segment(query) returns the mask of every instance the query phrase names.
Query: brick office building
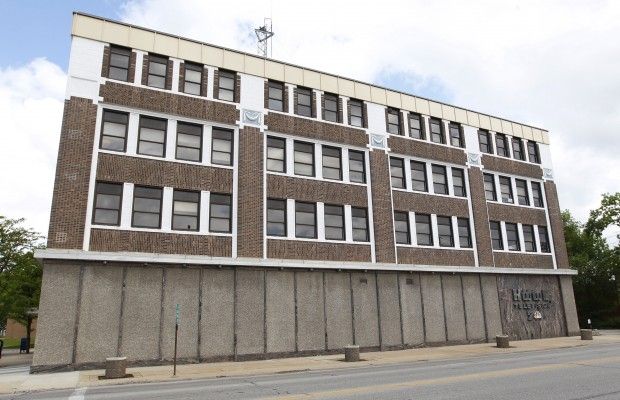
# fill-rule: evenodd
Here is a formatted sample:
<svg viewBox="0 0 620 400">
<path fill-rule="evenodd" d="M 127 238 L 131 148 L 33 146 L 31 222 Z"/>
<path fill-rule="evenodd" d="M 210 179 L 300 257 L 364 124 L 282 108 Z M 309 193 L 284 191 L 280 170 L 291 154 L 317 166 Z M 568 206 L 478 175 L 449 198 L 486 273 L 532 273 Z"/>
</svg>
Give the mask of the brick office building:
<svg viewBox="0 0 620 400">
<path fill-rule="evenodd" d="M 360 82 L 77 12 L 73 20 L 71 54 L 47 249 L 37 254 L 45 263 L 34 371 L 99 365 L 107 357 L 121 355 L 136 363 L 163 363 L 172 358 L 176 304 L 180 306 L 179 357 L 185 361 L 244 359 L 333 352 L 352 342 L 370 350 L 487 341 L 504 332 L 517 339 L 577 334 L 579 329 L 550 156 L 548 131 Z"/>
</svg>

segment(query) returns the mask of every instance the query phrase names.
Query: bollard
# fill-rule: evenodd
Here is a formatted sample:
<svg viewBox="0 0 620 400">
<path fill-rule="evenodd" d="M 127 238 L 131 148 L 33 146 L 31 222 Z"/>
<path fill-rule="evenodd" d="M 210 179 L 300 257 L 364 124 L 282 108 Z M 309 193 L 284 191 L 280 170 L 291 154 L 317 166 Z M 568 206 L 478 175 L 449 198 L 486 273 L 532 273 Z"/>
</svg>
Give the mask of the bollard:
<svg viewBox="0 0 620 400">
<path fill-rule="evenodd" d="M 509 336 L 507 335 L 497 335 L 496 338 L 496 346 L 499 348 L 509 348 Z"/>
<path fill-rule="evenodd" d="M 110 358 L 106 358 L 105 369 L 105 379 L 115 379 L 122 378 L 126 377 L 126 357 L 112 357 Z"/>
<path fill-rule="evenodd" d="M 581 336 L 581 340 L 593 340 L 593 331 L 590 329 L 582 329 L 580 330 Z"/>
<path fill-rule="evenodd" d="M 359 345 L 347 345 L 349 346 L 345 346 L 345 361 L 348 362 L 353 362 L 358 361 L 360 360 L 360 356 Z"/>
</svg>

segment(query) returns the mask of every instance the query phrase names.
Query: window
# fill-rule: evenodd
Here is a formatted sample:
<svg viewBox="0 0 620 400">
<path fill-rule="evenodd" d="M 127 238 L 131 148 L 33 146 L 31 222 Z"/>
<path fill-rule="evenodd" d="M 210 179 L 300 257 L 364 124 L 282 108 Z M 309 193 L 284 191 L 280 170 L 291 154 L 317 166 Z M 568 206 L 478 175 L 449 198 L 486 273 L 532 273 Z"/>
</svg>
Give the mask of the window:
<svg viewBox="0 0 620 400">
<path fill-rule="evenodd" d="M 387 122 L 387 131 L 392 134 L 401 135 L 402 133 L 400 127 L 400 111 L 397 109 L 387 108 L 386 116 Z"/>
<path fill-rule="evenodd" d="M 551 252 L 548 233 L 547 228 L 546 226 L 538 226 L 539 239 L 540 247 L 541 251 L 545 253 L 549 253 Z"/>
<path fill-rule="evenodd" d="M 123 188 L 123 185 L 119 183 L 111 183 L 97 182 L 95 190 L 95 200 L 93 216 L 93 224 L 108 225 L 112 225 L 116 226 L 120 225 L 121 204 Z"/>
<path fill-rule="evenodd" d="M 286 200 L 268 199 L 267 204 L 267 235 L 272 236 L 287 236 L 287 204 Z"/>
<path fill-rule="evenodd" d="M 344 207 L 340 205 L 329 205 L 325 204 L 324 207 L 325 237 L 325 239 L 332 240 L 345 240 L 344 214 Z"/>
<path fill-rule="evenodd" d="M 221 100 L 233 102 L 235 101 L 235 81 L 236 75 L 234 72 L 222 70 L 218 70 L 218 91 L 217 98 Z"/>
<path fill-rule="evenodd" d="M 298 175 L 307 176 L 314 176 L 314 144 L 302 142 L 294 141 L 294 173 Z"/>
<path fill-rule="evenodd" d="M 126 148 L 126 141 L 128 125 L 128 114 L 114 111 L 104 110 L 103 112 L 102 125 L 102 130 L 100 142 L 100 148 L 107 150 L 120 151 L 124 152 Z"/>
<path fill-rule="evenodd" d="M 300 238 L 316 238 L 316 205 L 312 203 L 295 202 L 295 237 Z"/>
<path fill-rule="evenodd" d="M 410 236 L 409 221 L 409 217 L 407 212 L 402 212 L 394 211 L 395 230 L 396 242 L 398 244 L 410 244 L 411 241 Z"/>
<path fill-rule="evenodd" d="M 172 224 L 172 230 L 199 231 L 200 200 L 200 192 L 174 190 L 173 197 Z"/>
<path fill-rule="evenodd" d="M 139 137 L 137 153 L 140 154 L 149 155 L 159 157 L 165 157 L 165 149 L 167 121 L 163 119 L 159 119 L 141 116 L 140 118 Z"/>
<path fill-rule="evenodd" d="M 353 241 L 364 242 L 369 241 L 368 218 L 367 211 L 365 208 L 360 208 L 352 207 L 352 229 Z"/>
<path fill-rule="evenodd" d="M 513 158 L 519 160 L 525 160 L 525 155 L 523 149 L 523 144 L 521 139 L 519 138 L 513 137 L 512 140 Z"/>
<path fill-rule="evenodd" d="M 415 214 L 416 228 L 416 232 L 417 244 L 420 245 L 433 246 L 433 236 L 430 215 L 426 214 Z"/>
<path fill-rule="evenodd" d="M 425 138 L 424 125 L 424 121 L 422 115 L 410 113 L 409 116 L 409 136 L 412 138 L 424 140 Z"/>
<path fill-rule="evenodd" d="M 357 151 L 349 150 L 349 179 L 351 182 L 366 183 L 365 166 L 365 158 L 363 152 Z"/>
<path fill-rule="evenodd" d="M 432 165 L 433 186 L 435 194 L 448 194 L 448 188 L 446 170 L 445 166 L 436 165 Z"/>
<path fill-rule="evenodd" d="M 279 111 L 284 111 L 284 84 L 280 82 L 268 81 L 268 108 L 272 110 Z"/>
<path fill-rule="evenodd" d="M 504 203 L 514 203 L 512 187 L 511 183 L 511 179 L 508 177 L 499 176 L 500 187 L 500 191 L 503 204 Z"/>
<path fill-rule="evenodd" d="M 211 163 L 215 164 L 232 166 L 233 162 L 233 133 L 232 131 L 219 128 L 213 128 L 212 133 L 212 140 Z"/>
<path fill-rule="evenodd" d="M 493 250 L 504 250 L 503 240 L 500 222 L 494 221 L 490 221 L 490 230 Z"/>
<path fill-rule="evenodd" d="M 471 248 L 472 244 L 470 228 L 469 219 L 467 218 L 457 218 L 458 231 L 459 239 L 459 246 L 462 248 Z"/>
<path fill-rule="evenodd" d="M 110 46 L 110 58 L 109 65 L 108 78 L 118 80 L 125 81 L 129 81 L 129 68 L 131 51 L 132 50 L 115 46 Z"/>
<path fill-rule="evenodd" d="M 391 157 L 390 160 L 391 182 L 393 188 L 405 188 L 405 182 L 404 163 L 403 159 Z"/>
<path fill-rule="evenodd" d="M 534 230 L 532 225 L 522 225 L 525 251 L 528 252 L 537 252 L 536 245 L 534 234 Z"/>
<path fill-rule="evenodd" d="M 442 247 L 454 247 L 454 240 L 452 228 L 451 217 L 443 216 L 437 216 L 437 224 L 439 240 L 439 245 Z"/>
<path fill-rule="evenodd" d="M 533 205 L 536 207 L 544 207 L 544 203 L 542 193 L 541 186 L 540 182 L 531 182 L 532 188 Z"/>
<path fill-rule="evenodd" d="M 272 137 L 267 137 L 267 170 L 277 172 L 286 172 L 286 140 L 284 139 Z"/>
<path fill-rule="evenodd" d="M 462 131 L 461 126 L 460 124 L 452 123 L 450 123 L 449 126 L 450 142 L 452 146 L 459 147 L 464 147 L 464 143 Z"/>
<path fill-rule="evenodd" d="M 339 100 L 337 95 L 325 93 L 323 99 L 323 120 L 334 122 L 341 122 L 340 119 L 341 119 L 338 110 L 338 104 Z"/>
<path fill-rule="evenodd" d="M 518 204 L 521 205 L 529 206 L 530 205 L 529 196 L 527 185 L 527 181 L 519 179 L 515 179 L 516 185 Z"/>
<path fill-rule="evenodd" d="M 490 134 L 490 132 L 485 130 L 479 130 L 478 132 L 479 146 L 480 151 L 484 153 L 493 154 L 493 149 L 492 142 Z"/>
<path fill-rule="evenodd" d="M 147 85 L 153 87 L 164 89 L 166 85 L 166 79 L 167 71 L 168 59 L 163 57 L 153 55 L 149 55 L 148 60 L 148 70 Z"/>
<path fill-rule="evenodd" d="M 210 209 L 209 213 L 210 215 L 209 228 L 211 232 L 231 233 L 231 228 L 232 211 L 231 204 L 231 196 L 227 194 L 221 194 L 211 193 L 210 198 Z"/>
<path fill-rule="evenodd" d="M 156 188 L 136 186 L 134 188 L 133 208 L 132 219 L 132 227 L 154 228 L 156 229 L 160 228 L 161 222 L 162 190 L 161 188 Z"/>
<path fill-rule="evenodd" d="M 348 102 L 349 122 L 350 125 L 359 127 L 363 127 L 364 123 L 363 116 L 363 105 L 362 101 L 350 99 Z"/>
<path fill-rule="evenodd" d="M 519 235 L 518 231 L 517 224 L 513 223 L 506 223 L 506 233 L 508 248 L 508 250 L 513 251 L 520 251 L 520 246 Z"/>
<path fill-rule="evenodd" d="M 176 159 L 200 162 L 202 158 L 202 125 L 198 125 L 180 122 L 177 122 L 177 138 Z"/>
<path fill-rule="evenodd" d="M 465 182 L 464 173 L 463 169 L 456 168 L 452 168 L 453 192 L 455 196 L 464 197 L 467 195 Z"/>
<path fill-rule="evenodd" d="M 509 157 L 509 152 L 507 139 L 505 135 L 497 133 L 496 136 L 496 149 L 497 155 L 505 157 Z"/>
<path fill-rule="evenodd" d="M 430 137 L 432 142 L 441 144 L 445 143 L 443 132 L 442 121 L 439 119 L 434 118 L 430 118 L 429 121 L 430 133 Z"/>
<path fill-rule="evenodd" d="M 491 201 L 496 201 L 497 197 L 495 185 L 495 180 L 493 175 L 485 173 L 484 176 L 484 187 L 486 200 Z"/>
<path fill-rule="evenodd" d="M 312 89 L 298 87 L 296 88 L 297 98 L 297 105 L 296 103 L 297 110 L 297 114 L 302 116 L 311 117 L 312 115 Z"/>
<path fill-rule="evenodd" d="M 186 93 L 200 96 L 202 93 L 202 75 L 204 69 L 202 65 L 190 63 L 185 62 L 184 65 L 185 70 L 184 79 L 184 84 L 183 91 Z"/>
<path fill-rule="evenodd" d="M 342 180 L 341 152 L 339 148 L 327 146 L 322 146 L 322 168 L 323 178 L 328 179 L 338 180 Z"/>
<path fill-rule="evenodd" d="M 428 191 L 427 179 L 426 170 L 426 164 L 422 162 L 415 161 L 411 161 L 410 165 L 411 167 L 411 174 L 412 190 L 417 191 L 421 191 L 425 192 Z"/>
<path fill-rule="evenodd" d="M 528 141 L 527 143 L 528 155 L 529 161 L 533 163 L 540 163 L 540 159 L 538 145 L 537 143 L 532 141 Z"/>
</svg>

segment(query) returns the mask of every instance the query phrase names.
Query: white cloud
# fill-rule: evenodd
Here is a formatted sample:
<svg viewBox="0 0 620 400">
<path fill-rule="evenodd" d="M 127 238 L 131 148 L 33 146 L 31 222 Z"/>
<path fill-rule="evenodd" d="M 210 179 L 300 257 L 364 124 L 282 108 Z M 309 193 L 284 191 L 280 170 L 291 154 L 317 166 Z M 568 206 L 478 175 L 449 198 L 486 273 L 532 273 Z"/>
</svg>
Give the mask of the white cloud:
<svg viewBox="0 0 620 400">
<path fill-rule="evenodd" d="M 58 66 L 42 58 L 38 58 L 21 67 L 0 69 L 0 120 L 3 124 L 0 134 L 0 214 L 13 218 L 26 217 L 26 225 L 45 235 L 47 234 L 62 113 L 66 76 Z"/>
<path fill-rule="evenodd" d="M 454 104 L 548 129 L 551 133 L 552 151 L 562 208 L 570 208 L 579 219 L 586 218 L 588 210 L 598 205 L 601 193 L 620 190 L 620 165 L 617 154 L 620 149 L 620 136 L 616 133 L 620 122 L 620 23 L 620 2 L 604 1 L 458 1 L 383 1 L 370 6 L 360 2 L 334 1 L 293 2 L 289 1 L 207 2 L 196 0 L 179 3 L 162 0 L 138 0 L 128 2 L 121 14 L 124 20 L 208 42 L 251 52 L 255 51 L 252 28 L 259 26 L 264 16 L 272 16 L 275 30 L 273 58 L 366 81 L 389 82 L 397 89 L 414 88 L 415 94 L 445 97 Z M 411 78 L 393 81 L 388 76 L 402 77 L 408 74 Z"/>
</svg>

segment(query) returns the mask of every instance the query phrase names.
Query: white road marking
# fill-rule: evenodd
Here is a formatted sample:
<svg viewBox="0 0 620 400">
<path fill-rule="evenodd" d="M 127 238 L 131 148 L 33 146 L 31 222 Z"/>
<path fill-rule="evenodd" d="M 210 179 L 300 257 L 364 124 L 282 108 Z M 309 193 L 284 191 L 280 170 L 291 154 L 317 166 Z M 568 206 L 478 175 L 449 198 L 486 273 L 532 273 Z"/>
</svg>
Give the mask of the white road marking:
<svg viewBox="0 0 620 400">
<path fill-rule="evenodd" d="M 84 400 L 85 393 L 87 389 L 86 387 L 81 387 L 83 388 L 77 388 L 73 393 L 68 399 L 69 400 Z"/>
</svg>

